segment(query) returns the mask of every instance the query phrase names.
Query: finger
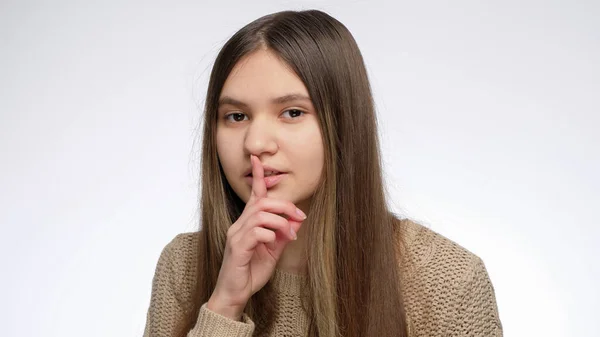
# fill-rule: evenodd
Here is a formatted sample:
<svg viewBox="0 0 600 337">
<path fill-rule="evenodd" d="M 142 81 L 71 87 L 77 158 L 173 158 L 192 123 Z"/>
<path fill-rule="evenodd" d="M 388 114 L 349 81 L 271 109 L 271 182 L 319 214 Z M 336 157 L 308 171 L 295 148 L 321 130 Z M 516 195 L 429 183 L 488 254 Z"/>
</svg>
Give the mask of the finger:
<svg viewBox="0 0 600 337">
<path fill-rule="evenodd" d="M 271 244 L 267 245 L 269 249 L 272 253 L 271 252 L 271 256 L 275 257 L 277 261 L 283 252 L 283 251 L 290 241 L 284 240 L 277 240 Z M 300 228 L 302 224 L 303 223 L 292 220 L 289 220 L 290 227 L 297 233 Z"/>
<path fill-rule="evenodd" d="M 241 247 L 244 251 L 251 251 L 255 249 L 260 243 L 264 243 L 270 248 L 275 246 L 274 244 L 277 238 L 276 233 L 268 229 L 261 227 L 253 227 L 245 236 L 243 241 Z"/>
<path fill-rule="evenodd" d="M 251 166 L 252 174 L 252 179 L 251 194 L 245 208 L 253 204 L 258 200 L 261 199 L 256 195 L 255 190 L 255 186 L 259 186 L 258 185 L 254 183 L 254 178 L 256 175 L 255 171 L 256 171 L 255 167 L 256 165 L 254 155 L 251 154 L 250 157 Z M 264 175 L 264 169 L 263 171 L 263 177 Z"/>
<path fill-rule="evenodd" d="M 243 212 L 236 222 L 231 226 L 235 228 L 235 232 L 241 231 L 243 227 L 248 226 L 248 219 L 252 218 L 256 212 L 268 212 L 283 217 L 291 223 L 294 224 L 292 229 L 297 233 L 301 223 L 308 218 L 303 211 L 295 206 L 292 202 L 273 198 L 266 197 L 260 199 L 253 204 L 248 203 Z"/>
<path fill-rule="evenodd" d="M 259 199 L 265 197 L 267 192 L 266 185 L 264 179 L 264 169 L 258 157 L 251 155 L 252 171 L 253 178 L 252 181 L 252 191 L 254 194 L 255 199 Z"/>
<path fill-rule="evenodd" d="M 278 236 L 280 239 L 291 240 L 296 240 L 296 233 L 291 231 L 291 227 L 287 219 L 281 216 L 268 212 L 260 211 L 250 218 L 246 223 L 245 228 L 240 230 L 242 236 L 246 236 L 248 232 L 252 231 L 254 227 L 262 227 L 279 233 Z"/>
<path fill-rule="evenodd" d="M 286 216 L 291 220 L 302 221 L 306 220 L 306 215 L 300 209 L 295 206 L 292 202 L 283 200 L 265 197 L 259 200 L 250 206 L 248 210 L 248 214 L 252 214 L 256 212 L 263 211 Z"/>
<path fill-rule="evenodd" d="M 288 220 L 290 227 L 295 233 L 298 233 L 303 223 L 303 222 L 300 221 Z"/>
</svg>

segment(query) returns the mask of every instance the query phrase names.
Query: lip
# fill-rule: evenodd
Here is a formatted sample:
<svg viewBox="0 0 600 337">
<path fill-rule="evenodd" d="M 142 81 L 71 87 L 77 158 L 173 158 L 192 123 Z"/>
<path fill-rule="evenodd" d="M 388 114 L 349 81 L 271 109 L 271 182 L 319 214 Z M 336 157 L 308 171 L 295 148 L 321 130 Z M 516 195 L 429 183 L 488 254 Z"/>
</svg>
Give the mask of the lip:
<svg viewBox="0 0 600 337">
<path fill-rule="evenodd" d="M 288 173 L 284 171 L 276 168 L 274 168 L 268 165 L 263 165 L 263 171 L 275 171 L 280 173 Z M 252 173 L 252 168 L 251 166 L 244 172 L 243 176 L 245 177 Z"/>
<path fill-rule="evenodd" d="M 277 184 L 289 174 L 286 173 L 281 173 L 276 175 L 265 177 L 264 176 L 264 181 L 267 189 L 271 188 Z M 251 176 L 245 176 L 244 178 L 247 184 L 251 186 L 252 186 L 253 182 L 253 177 Z"/>
</svg>

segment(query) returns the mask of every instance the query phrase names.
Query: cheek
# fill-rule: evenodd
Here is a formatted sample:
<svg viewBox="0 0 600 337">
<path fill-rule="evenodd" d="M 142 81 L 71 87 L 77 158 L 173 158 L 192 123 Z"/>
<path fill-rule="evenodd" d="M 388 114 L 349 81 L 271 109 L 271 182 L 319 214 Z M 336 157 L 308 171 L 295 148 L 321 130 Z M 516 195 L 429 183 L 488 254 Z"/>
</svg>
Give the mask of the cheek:
<svg viewBox="0 0 600 337">
<path fill-rule="evenodd" d="M 315 125 L 310 134 L 307 138 L 309 141 L 309 147 L 311 151 L 310 155 L 313 162 L 312 165 L 320 164 L 318 167 L 322 166 L 324 159 L 324 147 L 320 129 L 316 121 L 315 120 Z"/>
<path fill-rule="evenodd" d="M 232 138 L 222 132 L 217 131 L 216 136 L 216 140 L 217 154 L 220 162 L 224 170 L 226 175 L 229 176 L 230 168 L 235 166 L 235 145 L 231 142 Z"/>
<path fill-rule="evenodd" d="M 296 158 L 300 159 L 300 161 L 296 163 L 301 166 L 303 173 L 302 175 L 304 179 L 307 179 L 306 183 L 313 184 L 320 178 L 324 161 L 324 148 L 319 127 L 315 120 L 315 125 L 311 128 L 307 129 L 305 133 L 297 139 L 302 139 L 303 141 L 297 143 L 294 150 Z"/>
<path fill-rule="evenodd" d="M 224 149 L 225 145 L 222 140 L 223 139 L 222 135 L 218 132 L 217 131 L 216 138 L 216 147 L 217 153 L 219 160 L 224 167 L 226 160 L 227 159 L 222 157 L 228 152 Z"/>
</svg>

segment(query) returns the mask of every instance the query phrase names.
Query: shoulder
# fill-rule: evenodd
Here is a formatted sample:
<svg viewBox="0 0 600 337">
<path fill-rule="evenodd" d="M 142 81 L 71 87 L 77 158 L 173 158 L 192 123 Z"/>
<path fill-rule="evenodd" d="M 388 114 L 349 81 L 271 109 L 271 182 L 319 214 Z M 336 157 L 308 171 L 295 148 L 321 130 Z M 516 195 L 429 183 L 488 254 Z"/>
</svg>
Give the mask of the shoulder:
<svg viewBox="0 0 600 337">
<path fill-rule="evenodd" d="M 188 232 L 178 234 L 168 242 L 162 250 L 159 260 L 159 265 L 163 264 L 167 267 L 178 270 L 186 267 L 193 262 L 197 255 L 199 238 L 199 232 Z"/>
<path fill-rule="evenodd" d="M 406 248 L 403 258 L 406 260 L 403 266 L 407 272 L 414 274 L 424 273 L 445 273 L 455 277 L 462 278 L 467 277 L 477 265 L 482 263 L 481 259 L 475 254 L 458 243 L 435 231 L 410 219 L 401 219 L 402 238 Z"/>
<path fill-rule="evenodd" d="M 162 250 L 158 261 L 155 273 L 155 279 L 162 280 L 166 283 L 162 286 L 166 286 L 177 296 L 188 293 L 192 286 L 196 276 L 198 254 L 199 232 L 188 232 L 178 234 L 168 242 Z"/>
<path fill-rule="evenodd" d="M 499 320 L 493 287 L 482 259 L 472 252 L 454 241 L 426 227 L 411 220 L 403 219 L 401 223 L 402 235 L 406 248 L 402 257 L 401 268 L 403 274 L 405 299 L 409 315 L 415 329 L 427 329 L 432 327 L 443 330 L 450 326 L 457 326 L 474 327 L 478 324 L 472 319 L 488 322 L 483 328 L 493 333 L 483 335 L 495 336 L 502 331 L 501 325 Z"/>
<path fill-rule="evenodd" d="M 173 257 L 179 257 L 188 256 L 191 254 L 196 252 L 198 248 L 199 236 L 199 232 L 187 232 L 178 234 L 173 238 L 167 244 L 163 249 L 163 254 L 165 253 L 170 255 Z"/>
<path fill-rule="evenodd" d="M 404 281 L 408 287 L 407 291 L 418 297 L 422 295 L 422 291 L 429 291 L 428 295 L 443 296 L 447 299 L 461 297 L 476 277 L 485 282 L 488 278 L 486 268 L 481 258 L 471 251 L 454 241 L 441 234 L 414 221 L 404 218 L 401 222 L 402 237 L 405 247 L 404 253 L 401 257 L 400 263 Z"/>
</svg>

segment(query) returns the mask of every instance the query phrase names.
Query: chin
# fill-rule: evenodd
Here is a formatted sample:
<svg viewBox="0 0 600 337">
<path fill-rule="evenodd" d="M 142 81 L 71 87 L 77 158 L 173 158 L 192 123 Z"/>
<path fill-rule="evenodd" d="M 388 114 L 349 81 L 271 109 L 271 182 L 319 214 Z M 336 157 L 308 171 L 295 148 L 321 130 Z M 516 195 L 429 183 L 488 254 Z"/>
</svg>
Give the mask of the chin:
<svg viewBox="0 0 600 337">
<path fill-rule="evenodd" d="M 284 189 L 282 188 L 274 188 L 267 190 L 267 197 L 275 199 L 287 201 L 291 202 L 295 204 L 300 201 L 297 195 L 293 195 Z"/>
<path fill-rule="evenodd" d="M 289 197 L 285 191 L 280 188 L 277 188 L 280 186 L 277 186 L 273 188 L 267 190 L 267 197 L 272 198 L 274 198 L 282 200 L 291 201 Z"/>
</svg>

